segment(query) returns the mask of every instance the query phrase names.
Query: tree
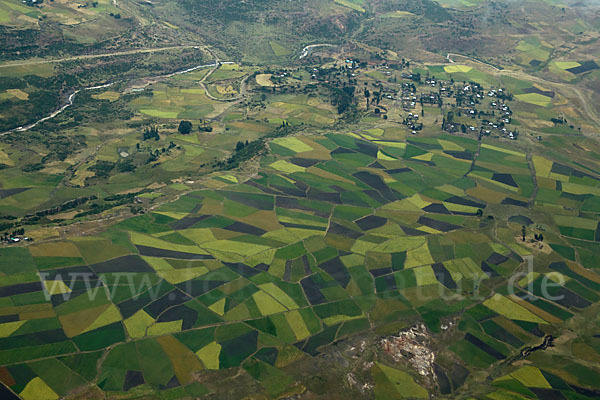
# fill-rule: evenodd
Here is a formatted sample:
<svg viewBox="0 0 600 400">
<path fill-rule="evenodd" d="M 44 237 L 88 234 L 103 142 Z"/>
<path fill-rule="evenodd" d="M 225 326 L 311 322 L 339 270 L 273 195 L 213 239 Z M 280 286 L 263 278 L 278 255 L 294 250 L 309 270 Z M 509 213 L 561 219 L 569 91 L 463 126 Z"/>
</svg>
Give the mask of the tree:
<svg viewBox="0 0 600 400">
<path fill-rule="evenodd" d="M 153 138 L 157 141 L 161 139 L 158 133 L 158 128 L 154 126 L 150 126 L 152 127 L 147 127 L 144 129 L 143 136 L 143 141 L 148 140 Z"/>
<path fill-rule="evenodd" d="M 483 215 L 483 210 L 481 209 L 477 209 L 476 214 L 477 217 L 481 218 Z"/>
<path fill-rule="evenodd" d="M 521 231 L 522 235 L 522 241 L 525 242 L 526 238 L 526 228 L 523 224 Z"/>
<path fill-rule="evenodd" d="M 136 167 L 130 158 L 126 160 L 117 164 L 117 170 L 122 173 L 135 171 Z"/>
<path fill-rule="evenodd" d="M 182 120 L 179 125 L 178 129 L 179 133 L 186 135 L 190 133 L 192 129 L 192 124 L 190 121 Z"/>
</svg>

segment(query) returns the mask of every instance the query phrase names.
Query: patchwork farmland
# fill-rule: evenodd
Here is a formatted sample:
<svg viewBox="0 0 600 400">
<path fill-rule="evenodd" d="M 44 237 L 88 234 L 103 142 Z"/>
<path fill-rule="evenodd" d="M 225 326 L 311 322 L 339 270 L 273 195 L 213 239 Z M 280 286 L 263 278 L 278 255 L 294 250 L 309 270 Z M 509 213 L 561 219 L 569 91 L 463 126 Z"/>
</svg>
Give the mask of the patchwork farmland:
<svg viewBox="0 0 600 400">
<path fill-rule="evenodd" d="M 499 371 L 527 345 L 534 345 L 594 309 L 593 303 L 600 299 L 600 275 L 594 272 L 600 230 L 594 205 L 600 180 L 587 172 L 507 148 L 493 142 L 450 136 L 401 140 L 392 133 L 376 137 L 361 133 L 291 136 L 269 141 L 270 155 L 262 158 L 259 175 L 242 183 L 222 177 L 220 189 L 192 191 L 144 215 L 127 219 L 96 235 L 0 250 L 3 259 L 1 344 L 2 382 L 25 399 L 61 397 L 82 386 L 93 392 L 149 394 L 157 390 L 175 395 L 201 396 L 218 389 L 209 381 L 199 382 L 194 376 L 242 368 L 253 379 L 256 390 L 275 397 L 305 391 L 295 377 L 296 366 L 329 351 L 333 343 L 344 343 L 369 331 L 383 335 L 421 320 L 432 335 L 441 334 L 454 324 L 452 336 L 437 338 L 442 356 L 436 359 L 435 373 L 424 379 L 379 363 L 371 369 L 377 398 L 402 397 L 406 386 L 413 388 L 408 397 L 423 397 L 434 381 L 443 395 L 459 391 L 470 371 L 492 368 Z M 595 369 L 574 360 L 569 349 L 559 346 L 560 368 L 536 353 L 536 367 L 526 366 L 492 381 L 490 397 L 533 393 L 593 394 Z M 536 271 L 522 276 L 515 291 L 505 283 L 533 254 L 536 258 Z M 525 222 L 532 230 L 543 223 L 544 241 L 531 246 L 518 238 Z M 565 283 L 551 288 L 560 300 L 550 301 L 541 291 L 547 278 Z M 591 352 L 596 339 L 584 336 L 578 342 Z M 537 211 L 552 208 L 553 219 L 537 219 Z M 571 217 L 573 208 L 581 210 L 579 218 Z"/>
<path fill-rule="evenodd" d="M 600 398 L 600 154 L 598 143 L 600 74 L 598 8 L 594 1 L 368 0 L 244 1 L 0 0 L 0 385 L 0 399 L 31 400 L 84 399 L 395 399 L 576 400 Z"/>
</svg>

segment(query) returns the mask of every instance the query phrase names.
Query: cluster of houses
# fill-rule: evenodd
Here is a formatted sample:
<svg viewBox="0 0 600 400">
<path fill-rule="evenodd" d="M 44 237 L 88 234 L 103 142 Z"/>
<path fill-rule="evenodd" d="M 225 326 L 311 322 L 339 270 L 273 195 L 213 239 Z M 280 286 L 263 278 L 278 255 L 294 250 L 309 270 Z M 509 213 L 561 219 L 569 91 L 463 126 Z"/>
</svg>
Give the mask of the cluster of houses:
<svg viewBox="0 0 600 400">
<path fill-rule="evenodd" d="M 482 85 L 473 82 L 465 83 L 445 82 L 434 77 L 427 77 L 423 80 L 413 74 L 403 74 L 404 78 L 413 82 L 402 82 L 402 106 L 405 111 L 412 111 L 416 108 L 418 102 L 421 105 L 442 106 L 450 104 L 452 108 L 444 117 L 442 129 L 450 133 L 460 132 L 465 133 L 473 133 L 479 136 L 497 136 L 515 140 L 518 136 L 518 131 L 509 129 L 508 125 L 512 122 L 512 111 L 506 101 L 512 100 L 512 95 L 502 88 L 485 89 Z M 404 119 L 404 124 L 415 133 L 423 125 L 418 120 L 419 114 L 411 112 L 408 118 Z M 423 88 L 419 94 L 414 82 L 420 82 Z M 444 102 L 444 98 L 453 98 L 454 102 Z M 434 89 L 426 91 L 426 87 L 432 88 L 437 87 L 437 91 Z M 487 104 L 486 109 L 483 108 L 482 104 Z"/>
<path fill-rule="evenodd" d="M 512 95 L 503 88 L 496 88 L 486 89 L 480 84 L 473 82 L 454 83 L 454 81 L 446 82 L 429 76 L 423 79 L 419 74 L 402 73 L 402 77 L 410 81 L 401 83 L 402 95 L 401 99 L 403 109 L 409 113 L 402 123 L 415 133 L 422 128 L 423 124 L 419 119 L 418 113 L 414 111 L 418 104 L 443 107 L 451 106 L 451 110 L 445 115 L 442 125 L 442 129 L 450 133 L 460 132 L 477 134 L 479 136 L 497 136 L 515 140 L 518 136 L 518 130 L 507 127 L 512 121 L 512 111 L 507 102 L 512 99 Z M 444 99 L 453 99 L 453 101 L 444 101 Z M 419 88 L 415 83 L 421 84 Z"/>
<path fill-rule="evenodd" d="M 510 129 L 506 126 L 512 122 L 512 111 L 509 105 L 506 104 L 506 100 L 512 99 L 512 96 L 503 88 L 485 90 L 478 84 L 472 83 L 459 88 L 456 98 L 456 107 L 444 118 L 443 129 L 448 132 L 452 133 L 460 131 L 464 133 L 471 132 L 476 133 L 480 136 L 496 136 L 516 140 L 518 136 L 518 131 Z M 491 99 L 486 110 L 478 109 L 479 106 L 486 97 Z M 472 122 L 469 123 L 465 122 L 464 116 L 470 117 Z"/>
<path fill-rule="evenodd" d="M 430 93 L 421 93 L 419 100 L 422 106 L 423 104 L 436 105 L 441 106 L 443 102 L 442 98 L 440 93 L 432 92 L 428 92 Z"/>
<path fill-rule="evenodd" d="M 413 83 L 404 82 L 402 85 L 402 106 L 405 111 L 411 110 L 415 108 L 418 100 L 417 95 L 417 91 L 415 86 Z"/>
<path fill-rule="evenodd" d="M 14 244 L 22 242 L 28 242 L 34 240 L 28 236 L 24 236 L 24 231 L 20 230 L 22 231 L 16 231 L 11 234 L 7 232 L 8 233 L 4 233 L 4 235 L 0 235 L 0 242 L 3 243 L 10 244 Z"/>
<path fill-rule="evenodd" d="M 419 119 L 419 114 L 410 112 L 407 117 L 403 120 L 403 124 L 405 125 L 410 129 L 412 134 L 416 134 L 418 130 L 419 131 L 423 129 L 423 124 Z"/>
<path fill-rule="evenodd" d="M 423 76 L 418 72 L 412 72 L 405 70 L 401 72 L 402 81 L 397 81 L 395 76 L 387 80 L 387 84 L 379 81 L 372 86 L 378 87 L 371 102 L 379 104 L 379 99 L 385 99 L 399 103 L 403 110 L 407 113 L 402 122 L 414 134 L 423 128 L 423 112 L 419 107 L 427 106 L 440 107 L 443 115 L 442 130 L 451 133 L 469 133 L 479 136 L 492 136 L 516 140 L 519 132 L 511 126 L 513 113 L 508 103 L 513 97 L 506 89 L 493 87 L 485 88 L 480 83 L 472 82 L 456 82 L 452 79 L 448 80 L 439 79 L 434 76 Z M 312 72 L 312 79 L 326 82 L 332 72 L 340 72 L 339 68 L 322 69 L 314 68 Z M 346 70 L 350 74 L 358 73 L 357 69 L 364 67 L 363 63 L 351 58 L 346 58 L 342 65 L 342 70 Z M 387 75 L 392 75 L 391 70 L 400 70 L 404 69 L 404 64 L 390 67 L 386 62 L 375 67 Z M 368 91 L 364 90 L 366 98 Z"/>
</svg>

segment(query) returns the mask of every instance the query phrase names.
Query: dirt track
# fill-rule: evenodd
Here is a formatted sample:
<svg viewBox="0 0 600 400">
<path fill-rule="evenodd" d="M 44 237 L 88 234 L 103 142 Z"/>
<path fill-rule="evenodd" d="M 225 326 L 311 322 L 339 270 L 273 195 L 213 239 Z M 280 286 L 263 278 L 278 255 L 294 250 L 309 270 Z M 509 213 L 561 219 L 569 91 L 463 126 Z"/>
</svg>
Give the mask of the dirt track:
<svg viewBox="0 0 600 400">
<path fill-rule="evenodd" d="M 54 59 L 39 59 L 24 61 L 9 62 L 0 64 L 0 68 L 19 66 L 24 66 L 51 63 L 58 63 L 66 61 L 70 61 L 86 59 L 91 59 L 118 56 L 146 53 L 160 52 L 174 49 L 191 48 L 200 47 L 204 48 L 203 46 L 191 45 L 183 45 L 179 46 L 173 46 L 157 48 L 146 48 L 98 54 L 91 54 L 65 57 Z"/>
</svg>

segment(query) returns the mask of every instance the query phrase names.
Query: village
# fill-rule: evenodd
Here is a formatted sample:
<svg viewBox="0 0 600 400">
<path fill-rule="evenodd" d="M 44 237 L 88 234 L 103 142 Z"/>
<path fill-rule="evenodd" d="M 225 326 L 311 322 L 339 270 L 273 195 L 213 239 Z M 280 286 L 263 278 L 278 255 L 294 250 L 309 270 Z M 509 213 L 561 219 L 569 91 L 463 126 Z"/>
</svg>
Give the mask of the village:
<svg viewBox="0 0 600 400">
<path fill-rule="evenodd" d="M 427 127 L 424 117 L 425 113 L 431 113 L 436 107 L 439 111 L 439 118 L 435 118 L 435 124 L 441 130 L 451 134 L 462 134 L 476 137 L 489 136 L 514 140 L 518 139 L 519 131 L 512 123 L 513 112 L 509 103 L 513 100 L 513 96 L 505 87 L 487 87 L 472 81 L 460 81 L 439 79 L 428 73 L 424 75 L 415 68 L 410 69 L 410 62 L 404 60 L 393 64 L 386 61 L 368 63 L 357 59 L 347 58 L 332 65 L 310 68 L 311 80 L 325 85 L 334 86 L 346 93 L 351 93 L 354 102 L 377 117 L 388 120 L 388 110 L 399 109 L 403 111 L 398 122 L 406 127 L 411 134 L 415 135 Z M 278 79 L 285 78 L 286 73 L 281 73 Z"/>
</svg>

